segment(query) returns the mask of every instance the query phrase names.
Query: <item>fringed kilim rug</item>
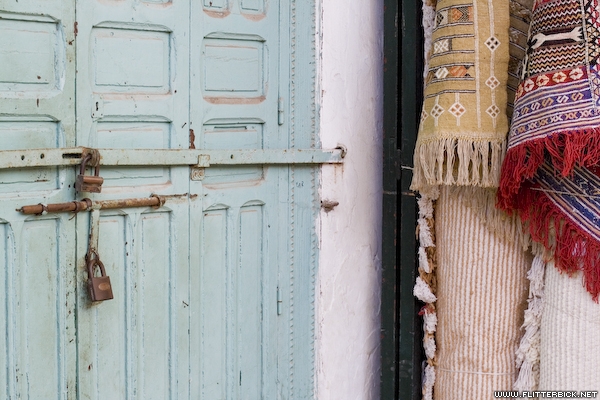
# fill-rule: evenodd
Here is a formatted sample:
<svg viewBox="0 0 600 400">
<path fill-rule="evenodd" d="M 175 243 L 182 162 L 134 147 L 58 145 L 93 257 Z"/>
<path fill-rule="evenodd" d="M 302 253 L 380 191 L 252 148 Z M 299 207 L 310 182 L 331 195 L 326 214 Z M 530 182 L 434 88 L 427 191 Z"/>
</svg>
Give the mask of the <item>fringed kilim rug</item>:
<svg viewBox="0 0 600 400">
<path fill-rule="evenodd" d="M 532 238 L 552 252 L 557 268 L 571 274 L 582 269 L 586 288 L 596 301 L 600 293 L 600 195 L 600 97 L 600 6 L 598 0 L 537 0 L 534 7 L 528 49 L 521 83 L 518 87 L 507 153 L 502 169 L 498 205 L 509 212 L 515 210 L 527 226 Z"/>
<path fill-rule="evenodd" d="M 437 2 L 434 27 L 431 37 L 431 55 L 429 61 L 421 120 L 415 152 L 412 190 L 420 190 L 426 186 L 445 184 L 471 185 L 486 187 L 498 186 L 500 168 L 505 150 L 508 121 L 506 113 L 509 52 L 509 1 L 477 0 L 473 1 L 455 0 L 446 0 Z"/>
</svg>

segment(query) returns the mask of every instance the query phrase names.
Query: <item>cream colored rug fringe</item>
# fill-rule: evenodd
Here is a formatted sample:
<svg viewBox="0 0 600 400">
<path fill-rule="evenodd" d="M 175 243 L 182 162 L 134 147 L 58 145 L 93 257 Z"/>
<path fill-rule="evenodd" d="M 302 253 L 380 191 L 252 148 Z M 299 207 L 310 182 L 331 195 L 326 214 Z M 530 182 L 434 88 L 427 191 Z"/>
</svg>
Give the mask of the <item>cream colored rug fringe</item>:
<svg viewBox="0 0 600 400">
<path fill-rule="evenodd" d="M 534 259 L 531 268 L 527 274 L 530 284 L 529 288 L 528 307 L 524 314 L 524 322 L 521 328 L 524 333 L 516 353 L 516 363 L 519 370 L 518 377 L 513 386 L 513 390 L 524 391 L 529 391 L 538 389 L 539 378 L 540 358 L 540 342 L 541 334 L 540 329 L 543 309 L 544 307 L 544 277 L 546 265 L 542 254 L 537 254 Z"/>
<path fill-rule="evenodd" d="M 500 166 L 506 152 L 506 140 L 492 141 L 454 138 L 450 137 L 420 142 L 416 144 L 413 177 L 411 185 L 411 190 L 421 190 L 425 186 L 444 185 L 474 186 L 483 187 L 498 187 L 500 174 Z"/>
<path fill-rule="evenodd" d="M 600 304 L 593 302 L 591 295 L 583 288 L 581 272 L 571 277 L 559 271 L 552 263 L 548 263 L 548 267 L 546 271 L 544 296 L 545 304 L 542 315 L 541 328 L 540 375 L 539 390 L 555 390 L 600 391 L 600 341 L 598 337 L 600 330 Z"/>
<path fill-rule="evenodd" d="M 501 238 L 489 231 L 475 212 L 460 199 L 452 195 L 450 188 L 441 187 L 439 199 L 436 203 L 435 230 L 437 266 L 436 273 L 436 302 L 437 320 L 436 341 L 437 345 L 434 396 L 435 400 L 492 399 L 494 390 L 510 390 L 517 376 L 516 358 L 515 353 L 521 337 L 520 328 L 523 322 L 523 312 L 526 306 L 527 290 L 526 272 L 531 265 L 531 256 L 516 243 Z"/>
<path fill-rule="evenodd" d="M 435 303 L 437 299 L 435 295 L 437 282 L 435 274 L 436 266 L 434 224 L 434 202 L 439 194 L 437 188 L 429 188 L 429 190 L 422 193 L 418 201 L 419 211 L 418 225 L 419 249 L 419 277 L 417 277 L 413 293 L 418 299 L 425 303 L 420 313 L 423 317 L 423 329 L 424 333 L 423 344 L 427 360 L 427 364 L 424 371 L 422 393 L 424 400 L 432 400 L 436 374 L 435 369 L 436 342 L 435 335 L 437 324 L 437 316 Z"/>
</svg>

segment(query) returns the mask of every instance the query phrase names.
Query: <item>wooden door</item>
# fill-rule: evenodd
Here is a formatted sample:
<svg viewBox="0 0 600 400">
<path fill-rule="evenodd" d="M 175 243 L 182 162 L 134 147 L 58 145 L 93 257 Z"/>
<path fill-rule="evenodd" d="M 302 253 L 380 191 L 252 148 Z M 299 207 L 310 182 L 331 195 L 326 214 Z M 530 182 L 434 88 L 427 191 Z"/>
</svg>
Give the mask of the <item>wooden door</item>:
<svg viewBox="0 0 600 400">
<path fill-rule="evenodd" d="M 99 252 L 112 283 L 115 299 L 92 305 L 85 290 L 85 266 L 78 263 L 78 357 L 79 397 L 84 399 L 175 399 L 188 397 L 189 319 L 190 294 L 188 253 L 189 217 L 189 167 L 157 167 L 151 165 L 136 167 L 101 167 L 101 175 L 105 180 L 101 194 L 93 195 L 94 200 L 145 197 L 153 193 L 182 196 L 157 210 L 146 208 L 131 208 L 102 213 L 100 223 Z M 78 18 L 77 55 L 77 145 L 99 148 L 138 149 L 179 149 L 188 147 L 189 83 L 189 1 L 111 1 L 81 0 L 76 3 Z M 77 218 L 78 240 L 78 261 L 86 254 L 89 215 L 80 213 Z"/>
<path fill-rule="evenodd" d="M 287 204 L 287 184 L 281 181 L 284 168 L 255 165 L 205 169 L 203 177 L 192 182 L 191 192 L 199 194 L 199 198 L 192 202 L 191 221 L 191 284 L 198 289 L 192 297 L 192 302 L 199 306 L 192 315 L 191 360 L 192 375 L 200 378 L 192 383 L 192 398 L 212 399 L 253 399 L 276 398 L 277 345 L 276 336 L 277 311 L 278 257 L 286 213 L 280 203 Z M 192 145 L 200 149 L 249 149 L 285 148 L 287 143 L 281 136 L 278 122 L 279 16 L 279 2 L 256 0 L 205 0 L 192 3 L 191 23 L 190 122 L 194 135 Z"/>
<path fill-rule="evenodd" d="M 0 344 L 6 368 L 0 369 L 0 386 L 7 389 L 0 397 L 11 399 L 245 399 L 312 398 L 314 370 L 314 292 L 317 248 L 315 227 L 317 171 L 312 167 L 241 165 L 204 168 L 153 164 L 152 158 L 132 167 L 102 165 L 99 173 L 105 180 L 100 194 L 74 191 L 76 168 L 65 166 L 31 167 L 33 161 L 23 156 L 23 169 L 0 169 L 0 279 L 5 289 L 0 297 L 0 323 L 6 338 Z M 253 0 L 52 0 L 21 2 L 0 1 L 0 150 L 83 147 L 119 149 L 125 157 L 133 149 L 175 150 L 180 149 L 243 150 L 315 148 L 314 51 L 315 8 L 312 2 Z M 85 257 L 90 227 L 90 213 L 25 216 L 15 211 L 23 205 L 68 202 L 86 197 L 96 200 L 148 197 L 153 193 L 169 198 L 158 210 L 146 207 L 101 210 L 99 221 L 99 254 L 113 285 L 114 300 L 91 304 L 86 289 Z M 309 85 L 297 92 L 296 78 Z"/>
<path fill-rule="evenodd" d="M 24 204 L 70 201 L 74 194 L 71 183 L 74 179 L 73 170 L 62 167 L 0 170 L 0 280 L 4 288 L 0 291 L 0 325 L 1 329 L 0 352 L 6 364 L 0 371 L 0 397 L 12 399 L 73 399 L 76 378 L 74 369 L 69 367 L 76 362 L 75 333 L 75 222 L 67 215 L 22 216 L 14 210 Z M 75 11 L 70 1 L 18 2 L 1 0 L 0 6 L 0 150 L 68 147 L 75 145 L 75 58 L 74 33 Z"/>
</svg>

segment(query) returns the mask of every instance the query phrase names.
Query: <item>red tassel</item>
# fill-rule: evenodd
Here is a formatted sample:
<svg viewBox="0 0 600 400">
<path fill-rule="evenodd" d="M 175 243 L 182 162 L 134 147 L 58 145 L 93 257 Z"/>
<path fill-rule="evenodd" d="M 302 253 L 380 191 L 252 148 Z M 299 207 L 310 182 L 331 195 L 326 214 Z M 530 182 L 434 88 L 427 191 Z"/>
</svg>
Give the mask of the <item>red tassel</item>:
<svg viewBox="0 0 600 400">
<path fill-rule="evenodd" d="M 569 176 L 575 166 L 591 167 L 600 163 L 600 128 L 592 128 L 583 130 L 562 132 L 539 139 L 527 141 L 517 147 L 513 147 L 508 150 L 502 166 L 497 204 L 499 208 L 509 212 L 516 207 L 516 196 L 525 181 L 532 178 L 537 170 L 544 161 L 544 155 L 548 154 L 555 169 L 563 176 Z"/>
<path fill-rule="evenodd" d="M 540 243 L 553 254 L 556 267 L 560 270 L 571 275 L 580 270 L 583 272 L 584 285 L 586 289 L 592 296 L 594 301 L 598 302 L 600 291 L 600 243 L 581 229 L 560 211 L 548 197 L 540 191 L 532 190 L 531 185 L 527 184 L 522 187 L 514 198 L 515 202 L 515 208 L 529 233 L 532 239 Z M 556 243 L 552 243 L 551 231 L 555 232 L 554 239 Z"/>
</svg>

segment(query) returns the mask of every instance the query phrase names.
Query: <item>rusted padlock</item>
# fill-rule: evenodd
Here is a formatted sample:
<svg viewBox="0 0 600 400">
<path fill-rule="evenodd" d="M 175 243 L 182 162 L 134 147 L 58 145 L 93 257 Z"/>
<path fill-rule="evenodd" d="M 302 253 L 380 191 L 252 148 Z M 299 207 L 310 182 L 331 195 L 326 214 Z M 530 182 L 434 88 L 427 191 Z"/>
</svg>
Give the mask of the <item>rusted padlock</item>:
<svg viewBox="0 0 600 400">
<path fill-rule="evenodd" d="M 95 257 L 89 257 L 87 264 L 88 276 L 88 290 L 90 295 L 91 301 L 101 301 L 113 299 L 113 294 L 110 279 L 106 274 L 104 266 L 97 256 Z M 95 266 L 98 266 L 102 275 L 98 277 L 95 276 Z"/>
<path fill-rule="evenodd" d="M 83 192 L 100 193 L 103 182 L 103 178 L 99 176 L 99 165 L 96 165 L 95 169 L 95 173 L 93 176 L 89 175 L 85 175 L 86 166 L 87 162 L 91 161 L 92 156 L 88 154 L 82 161 L 79 174 L 76 178 L 75 187 L 76 192 Z"/>
</svg>

